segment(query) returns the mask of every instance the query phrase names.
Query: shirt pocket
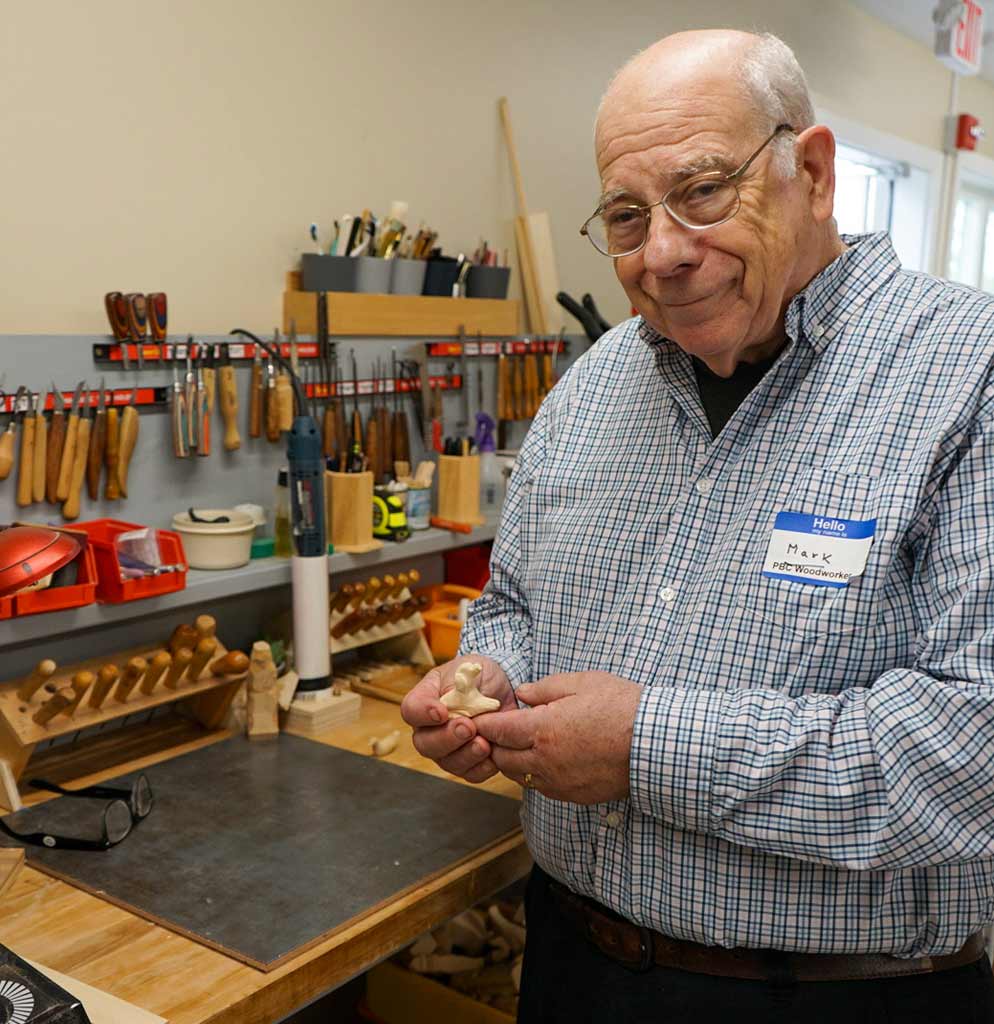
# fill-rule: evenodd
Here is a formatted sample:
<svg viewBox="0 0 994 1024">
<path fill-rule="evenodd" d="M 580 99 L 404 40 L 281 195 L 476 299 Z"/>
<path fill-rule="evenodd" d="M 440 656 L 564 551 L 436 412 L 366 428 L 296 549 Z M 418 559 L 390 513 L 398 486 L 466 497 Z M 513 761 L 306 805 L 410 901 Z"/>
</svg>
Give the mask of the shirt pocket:
<svg viewBox="0 0 994 1024">
<path fill-rule="evenodd" d="M 862 521 L 877 518 L 881 490 L 879 478 L 831 470 L 815 469 L 789 481 L 773 481 L 752 504 L 750 515 L 755 524 L 757 541 L 743 565 L 743 578 L 739 587 L 737 602 L 747 614 L 777 625 L 786 632 L 804 636 L 840 635 L 869 630 L 876 619 L 878 608 L 880 538 L 875 534 L 863 573 L 850 579 L 845 587 L 836 587 L 768 577 L 763 574 L 767 548 L 778 512 L 789 512 L 838 519 Z"/>
</svg>

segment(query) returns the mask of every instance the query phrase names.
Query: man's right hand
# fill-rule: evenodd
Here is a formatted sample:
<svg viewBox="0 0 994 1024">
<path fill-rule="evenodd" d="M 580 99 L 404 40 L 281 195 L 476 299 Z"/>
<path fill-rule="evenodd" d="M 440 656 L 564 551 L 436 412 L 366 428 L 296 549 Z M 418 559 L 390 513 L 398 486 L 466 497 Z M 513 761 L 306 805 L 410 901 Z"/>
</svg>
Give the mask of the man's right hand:
<svg viewBox="0 0 994 1024">
<path fill-rule="evenodd" d="M 450 773 L 473 783 L 480 783 L 497 774 L 498 770 L 491 757 L 490 743 L 477 733 L 473 719 L 460 716 L 449 716 L 448 708 L 440 700 L 441 695 L 454 688 L 454 678 L 457 667 L 467 661 L 477 662 L 484 667 L 477 683 L 480 692 L 501 701 L 500 711 L 511 710 L 517 707 L 512 688 L 502 668 L 494 661 L 483 656 L 471 654 L 459 657 L 433 669 L 406 696 L 401 707 L 402 718 L 413 728 L 413 742 L 417 751 Z"/>
</svg>

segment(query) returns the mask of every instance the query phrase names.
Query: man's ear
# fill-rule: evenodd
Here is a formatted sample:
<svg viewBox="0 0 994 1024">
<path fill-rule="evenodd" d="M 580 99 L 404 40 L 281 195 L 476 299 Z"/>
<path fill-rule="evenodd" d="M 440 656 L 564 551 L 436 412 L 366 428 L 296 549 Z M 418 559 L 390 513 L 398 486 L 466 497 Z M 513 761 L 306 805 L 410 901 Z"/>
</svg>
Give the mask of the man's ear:
<svg viewBox="0 0 994 1024">
<path fill-rule="evenodd" d="M 830 129 L 823 125 L 816 125 L 805 130 L 797 137 L 796 150 L 802 181 L 806 188 L 812 215 L 816 223 L 823 223 L 833 216 L 835 183 L 835 139 Z"/>
</svg>

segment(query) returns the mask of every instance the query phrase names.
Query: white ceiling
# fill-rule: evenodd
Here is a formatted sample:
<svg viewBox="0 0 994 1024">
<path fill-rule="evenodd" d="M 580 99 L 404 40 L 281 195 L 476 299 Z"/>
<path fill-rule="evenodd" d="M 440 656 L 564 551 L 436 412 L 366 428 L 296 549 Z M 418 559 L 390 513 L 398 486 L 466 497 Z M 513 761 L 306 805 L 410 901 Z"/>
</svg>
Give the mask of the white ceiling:
<svg viewBox="0 0 994 1024">
<path fill-rule="evenodd" d="M 931 51 L 934 43 L 934 27 L 931 14 L 937 5 L 936 0 L 851 0 L 868 13 L 923 44 Z M 994 47 L 990 46 L 991 30 L 991 19 L 994 14 L 992 7 L 985 5 L 985 26 L 982 68 L 980 74 L 994 83 Z"/>
</svg>

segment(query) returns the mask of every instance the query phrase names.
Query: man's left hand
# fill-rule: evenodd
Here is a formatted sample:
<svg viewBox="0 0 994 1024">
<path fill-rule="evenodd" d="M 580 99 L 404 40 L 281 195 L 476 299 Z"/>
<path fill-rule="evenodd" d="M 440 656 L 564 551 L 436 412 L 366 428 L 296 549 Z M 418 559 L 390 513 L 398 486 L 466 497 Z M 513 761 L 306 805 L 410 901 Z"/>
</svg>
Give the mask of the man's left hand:
<svg viewBox="0 0 994 1024">
<path fill-rule="evenodd" d="M 642 690 L 639 685 L 604 672 L 584 672 L 549 676 L 518 688 L 515 695 L 530 708 L 487 713 L 474 719 L 479 734 L 491 742 L 493 762 L 504 775 L 551 798 L 583 804 L 625 799 L 629 793 L 629 761 L 635 717 Z"/>
</svg>

